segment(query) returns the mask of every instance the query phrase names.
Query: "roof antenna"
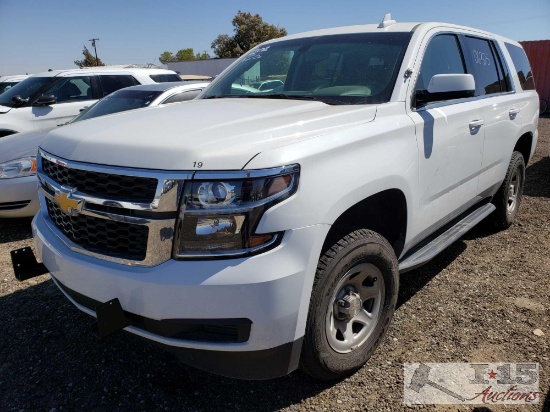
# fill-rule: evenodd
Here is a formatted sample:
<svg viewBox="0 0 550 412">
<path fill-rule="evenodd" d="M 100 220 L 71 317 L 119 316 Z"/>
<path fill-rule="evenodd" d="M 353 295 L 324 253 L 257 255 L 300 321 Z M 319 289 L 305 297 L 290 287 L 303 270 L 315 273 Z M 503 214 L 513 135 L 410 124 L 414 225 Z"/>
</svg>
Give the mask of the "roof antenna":
<svg viewBox="0 0 550 412">
<path fill-rule="evenodd" d="M 387 13 L 384 17 L 382 21 L 378 26 L 378 28 L 385 28 L 392 25 L 397 23 L 396 21 L 391 19 L 391 13 Z"/>
</svg>

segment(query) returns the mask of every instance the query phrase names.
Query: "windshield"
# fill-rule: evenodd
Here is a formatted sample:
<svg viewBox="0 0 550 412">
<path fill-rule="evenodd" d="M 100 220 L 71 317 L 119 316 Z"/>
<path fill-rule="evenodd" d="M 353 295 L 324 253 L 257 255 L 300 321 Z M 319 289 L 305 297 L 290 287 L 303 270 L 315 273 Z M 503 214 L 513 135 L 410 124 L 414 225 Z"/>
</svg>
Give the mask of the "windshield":
<svg viewBox="0 0 550 412">
<path fill-rule="evenodd" d="M 162 91 L 130 90 L 120 90 L 105 97 L 79 114 L 68 123 L 73 123 L 79 121 L 115 113 L 142 108 L 149 106 L 153 100 L 163 93 Z"/>
<path fill-rule="evenodd" d="M 19 82 L 4 82 L 0 83 L 0 94 L 8 90 L 18 83 Z"/>
<path fill-rule="evenodd" d="M 389 101 L 402 60 L 412 34 L 408 33 L 359 33 L 353 34 L 331 35 L 280 41 L 265 45 L 261 45 L 242 57 L 230 71 L 219 78 L 201 98 L 279 98 L 317 100 L 330 104 L 357 104 L 380 103 Z"/>
<path fill-rule="evenodd" d="M 32 100 L 36 95 L 43 87 L 56 79 L 55 77 L 29 77 L 4 92 L 5 93 L 0 94 L 0 105 L 11 107 L 15 107 L 14 103 L 12 102 L 12 98 L 18 94 L 23 100 L 27 99 Z"/>
</svg>

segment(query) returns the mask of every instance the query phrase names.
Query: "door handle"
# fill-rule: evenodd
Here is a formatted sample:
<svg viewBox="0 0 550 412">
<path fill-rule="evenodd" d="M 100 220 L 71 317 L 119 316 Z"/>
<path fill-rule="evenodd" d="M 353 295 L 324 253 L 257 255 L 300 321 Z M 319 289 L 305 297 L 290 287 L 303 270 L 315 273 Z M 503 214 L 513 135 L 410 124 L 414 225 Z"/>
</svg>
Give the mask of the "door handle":
<svg viewBox="0 0 550 412">
<path fill-rule="evenodd" d="M 481 127 L 484 123 L 484 121 L 482 120 L 474 120 L 469 123 L 470 130 L 471 129 L 475 129 Z"/>
<path fill-rule="evenodd" d="M 511 108 L 509 111 L 510 116 L 514 116 L 518 114 L 519 114 L 520 110 L 520 109 L 515 108 Z"/>
</svg>

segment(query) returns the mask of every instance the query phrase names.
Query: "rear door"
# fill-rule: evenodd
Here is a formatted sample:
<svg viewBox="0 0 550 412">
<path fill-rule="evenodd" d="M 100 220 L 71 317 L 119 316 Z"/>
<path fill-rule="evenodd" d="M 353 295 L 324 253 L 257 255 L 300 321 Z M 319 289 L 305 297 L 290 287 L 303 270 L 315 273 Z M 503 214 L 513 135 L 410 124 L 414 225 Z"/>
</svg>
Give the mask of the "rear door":
<svg viewBox="0 0 550 412">
<path fill-rule="evenodd" d="M 493 194 L 503 181 L 513 149 L 522 128 L 523 106 L 521 96 L 513 91 L 508 67 L 504 62 L 503 55 L 496 42 L 491 39 L 467 35 L 462 38 L 467 52 L 467 63 L 474 76 L 476 84 L 476 96 L 479 100 L 481 107 L 484 124 L 484 138 L 483 157 L 479 185 L 480 196 L 484 197 Z"/>
<path fill-rule="evenodd" d="M 426 36 L 419 50 L 424 50 L 417 60 L 413 72 L 417 74 L 409 101 L 413 102 L 409 114 L 415 123 L 418 148 L 419 188 L 419 232 L 429 232 L 442 225 L 472 205 L 477 199 L 479 175 L 482 159 L 484 128 L 480 102 L 474 98 L 442 101 L 429 104 L 423 107 L 414 107 L 414 95 L 417 90 L 426 90 L 433 75 L 440 74 L 468 74 L 467 67 L 458 34 L 446 32 L 432 33 Z"/>
<path fill-rule="evenodd" d="M 86 76 L 61 77 L 42 94 L 44 95 L 53 95 L 57 98 L 57 103 L 47 106 L 32 106 L 32 117 L 34 125 L 36 129 L 41 129 L 63 125 L 79 113 L 81 109 L 92 104 L 95 100 L 93 96 L 92 81 L 92 76 Z"/>
</svg>

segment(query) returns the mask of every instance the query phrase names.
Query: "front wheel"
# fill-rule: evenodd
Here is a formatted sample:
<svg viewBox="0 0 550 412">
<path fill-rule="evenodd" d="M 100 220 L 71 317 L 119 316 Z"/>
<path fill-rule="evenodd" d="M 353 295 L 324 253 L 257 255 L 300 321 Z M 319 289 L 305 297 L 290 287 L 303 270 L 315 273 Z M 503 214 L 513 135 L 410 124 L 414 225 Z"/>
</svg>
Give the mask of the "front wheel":
<svg viewBox="0 0 550 412">
<path fill-rule="evenodd" d="M 358 229 L 339 239 L 321 258 L 318 265 L 311 298 L 301 363 L 301 368 L 315 379 L 328 380 L 342 378 L 354 372 L 366 363 L 380 342 L 388 327 L 396 306 L 399 280 L 398 262 L 392 247 L 381 235 L 367 229 Z"/>
</svg>

